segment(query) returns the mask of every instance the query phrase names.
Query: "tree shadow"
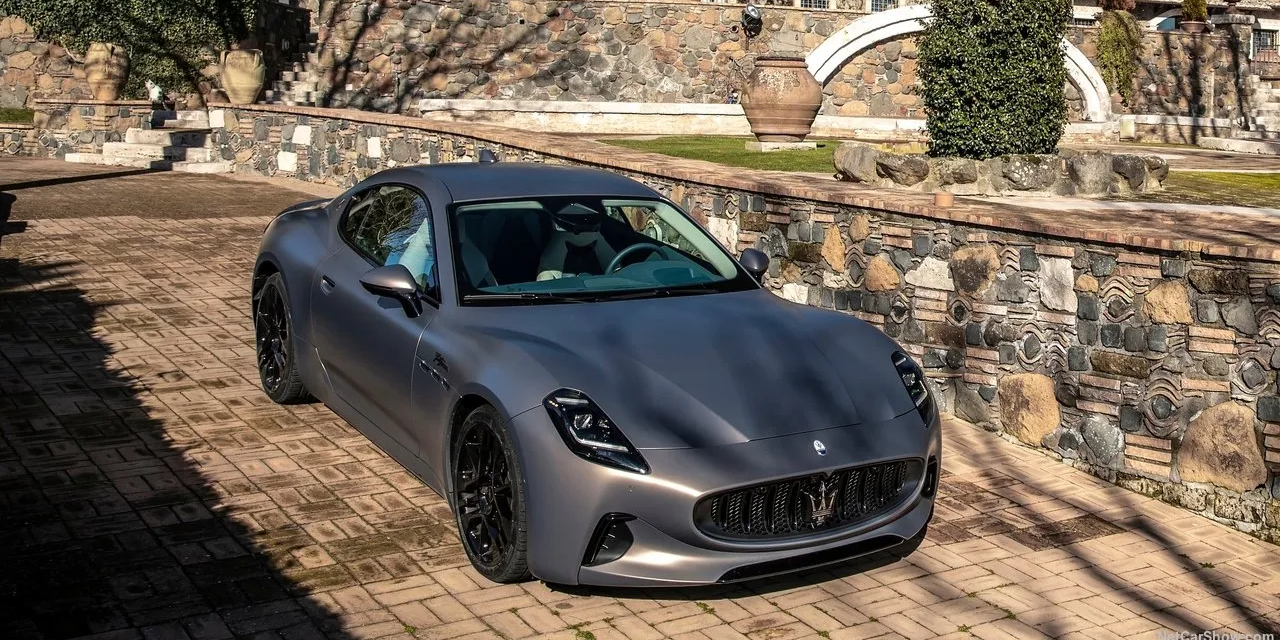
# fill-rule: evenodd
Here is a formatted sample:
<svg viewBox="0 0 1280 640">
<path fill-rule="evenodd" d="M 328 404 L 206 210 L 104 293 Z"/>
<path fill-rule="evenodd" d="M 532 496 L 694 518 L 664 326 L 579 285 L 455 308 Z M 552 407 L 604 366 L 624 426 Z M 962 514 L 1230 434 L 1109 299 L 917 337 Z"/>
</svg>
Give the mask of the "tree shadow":
<svg viewBox="0 0 1280 640">
<path fill-rule="evenodd" d="M 599 54 L 590 54 L 562 36 L 554 41 L 547 28 L 552 21 L 575 19 L 568 1 L 557 2 L 531 20 L 515 12 L 500 13 L 500 21 L 485 20 L 488 2 L 466 2 L 459 5 L 434 7 L 419 4 L 407 11 L 431 8 L 431 24 L 420 39 L 401 38 L 379 49 L 365 38 L 389 30 L 409 30 L 403 10 L 368 0 L 343 0 L 323 5 L 319 14 L 317 51 L 332 57 L 317 106 L 348 107 L 394 113 L 415 112 L 417 100 L 424 98 L 497 97 L 500 89 L 490 76 L 503 70 L 513 73 L 513 81 L 568 90 L 574 81 L 601 91 L 601 99 L 615 100 L 609 89 L 610 73 L 588 66 Z M 585 27 L 576 25 L 565 28 L 581 36 Z M 546 47 L 530 47 L 534 43 L 548 43 Z M 637 39 L 642 31 L 624 36 Z M 484 95 L 474 95 L 484 86 Z"/>
<path fill-rule="evenodd" d="M 104 277 L 78 262 L 38 258 L 0 258 L 0 626 L 9 640 L 58 640 L 113 631 L 130 638 L 142 627 L 150 637 L 228 638 L 279 629 L 286 637 L 351 637 L 327 621 L 331 613 L 281 570 L 289 556 L 287 530 L 268 540 L 253 529 L 244 509 L 235 509 L 238 472 L 207 447 L 188 416 L 179 416 L 156 397 L 158 392 L 128 372 L 132 364 L 118 360 L 103 335 L 126 328 L 155 341 L 166 325 L 111 288 L 82 289 L 74 283 Z M 198 384 L 179 375 L 165 378 L 167 391 L 195 391 Z"/>
<path fill-rule="evenodd" d="M 1203 75 L 1219 73 L 1207 56 L 1210 46 L 1208 35 L 1187 36 L 1172 32 L 1157 32 L 1160 56 L 1165 62 L 1165 71 L 1159 64 L 1153 65 L 1140 64 L 1136 79 L 1136 95 L 1144 98 L 1146 113 L 1169 116 L 1188 116 L 1207 119 L 1213 111 L 1214 95 L 1206 95 Z M 1201 137 L 1211 137 L 1221 134 L 1216 124 L 1189 124 L 1184 134 L 1181 127 L 1164 126 L 1159 131 L 1160 142 L 1171 143 L 1196 144 Z M 1233 31 L 1228 39 L 1234 64 L 1233 69 L 1238 72 L 1241 68 L 1237 49 L 1238 40 Z M 1148 85 L 1157 87 L 1155 94 L 1149 94 L 1144 90 Z M 1238 99 L 1243 94 L 1237 89 Z"/>
<path fill-rule="evenodd" d="M 1169 577 L 1218 598 L 1228 607 L 1211 615 L 1215 618 L 1246 621 L 1264 633 L 1280 634 L 1280 618 L 1266 617 L 1238 592 L 1239 588 L 1250 585 L 1248 581 L 1220 570 L 1216 571 L 1190 554 L 1178 552 L 1189 544 L 1168 534 L 1168 524 L 1142 512 L 1143 504 L 1155 500 L 1080 471 L 1074 471 L 1102 487 L 1113 500 L 1100 512 L 1097 504 L 1074 494 L 1062 494 L 1060 479 L 1011 462 L 997 465 L 1000 460 L 1009 458 L 1013 445 L 972 425 L 958 425 L 957 429 L 973 429 L 977 432 L 967 437 L 976 444 L 975 458 L 991 462 L 991 468 L 984 472 L 998 486 L 1020 484 L 1041 495 L 1048 496 L 1088 513 L 1134 513 L 1117 521 L 1125 532 L 1136 534 L 1157 546 L 1144 551 L 1158 551 L 1161 559 L 1184 570 L 1181 574 Z M 1170 631 L 1200 633 L 1206 616 L 1194 614 L 1177 603 L 1150 591 L 1150 584 L 1139 586 L 1107 570 L 1114 559 L 1083 544 L 1060 546 L 1074 558 L 1083 561 L 1082 569 L 1110 592 L 1130 597 L 1149 618 L 1160 621 Z M 1039 628 L 1051 637 L 1060 637 L 1073 631 L 1063 619 L 1046 622 Z M 1189 519 L 1200 520 L 1201 516 L 1160 502 L 1158 507 L 1185 512 Z M 1211 520 L 1203 519 L 1204 524 L 1211 525 Z M 1004 470 L 1012 471 L 1013 475 L 1005 475 Z"/>
</svg>

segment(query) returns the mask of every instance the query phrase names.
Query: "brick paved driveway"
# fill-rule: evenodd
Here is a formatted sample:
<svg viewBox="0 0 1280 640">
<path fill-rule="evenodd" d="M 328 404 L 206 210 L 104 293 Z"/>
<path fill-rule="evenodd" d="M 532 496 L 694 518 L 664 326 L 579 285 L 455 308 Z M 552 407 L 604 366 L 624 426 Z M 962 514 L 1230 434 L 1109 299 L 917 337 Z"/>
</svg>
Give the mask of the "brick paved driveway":
<svg viewBox="0 0 1280 640">
<path fill-rule="evenodd" d="M 22 188 L 11 192 L 33 219 L 0 242 L 0 638 L 149 640 L 428 638 L 690 639 L 909 638 L 1156 637 L 1156 630 L 1276 630 L 1280 622 L 1280 550 L 1196 516 L 1103 483 L 1031 451 L 959 423 L 947 423 L 945 471 L 937 517 L 926 544 L 910 559 L 842 565 L 778 580 L 713 588 L 622 591 L 486 583 L 467 566 L 444 503 L 323 406 L 275 407 L 258 391 L 247 303 L 248 274 L 265 217 L 218 218 L 222 197 L 268 214 L 287 193 L 266 184 L 209 185 L 188 219 L 174 220 L 159 206 L 102 217 L 111 206 L 92 194 L 121 192 L 101 177 L 97 189 L 83 189 L 88 180 L 41 189 L 78 188 L 76 216 L 40 220 L 41 201 Z M 132 188 L 137 204 L 152 201 L 147 189 L 173 189 L 181 182 L 146 178 Z"/>
</svg>

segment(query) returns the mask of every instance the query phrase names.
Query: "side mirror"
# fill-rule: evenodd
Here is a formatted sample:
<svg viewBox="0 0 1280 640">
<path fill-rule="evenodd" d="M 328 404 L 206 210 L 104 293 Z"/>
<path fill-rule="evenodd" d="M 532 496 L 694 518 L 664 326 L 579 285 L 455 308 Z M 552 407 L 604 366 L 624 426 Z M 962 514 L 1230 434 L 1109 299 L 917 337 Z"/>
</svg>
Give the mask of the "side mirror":
<svg viewBox="0 0 1280 640">
<path fill-rule="evenodd" d="M 411 318 L 415 318 L 422 314 L 422 303 L 418 290 L 418 284 L 411 272 L 403 264 L 395 264 L 376 268 L 368 272 L 361 277 L 360 282 L 365 289 L 373 294 L 397 299 L 401 304 L 406 314 Z"/>
<path fill-rule="evenodd" d="M 769 258 L 763 251 L 752 248 L 743 251 L 738 261 L 743 267 L 757 282 L 761 282 L 769 267 Z"/>
</svg>

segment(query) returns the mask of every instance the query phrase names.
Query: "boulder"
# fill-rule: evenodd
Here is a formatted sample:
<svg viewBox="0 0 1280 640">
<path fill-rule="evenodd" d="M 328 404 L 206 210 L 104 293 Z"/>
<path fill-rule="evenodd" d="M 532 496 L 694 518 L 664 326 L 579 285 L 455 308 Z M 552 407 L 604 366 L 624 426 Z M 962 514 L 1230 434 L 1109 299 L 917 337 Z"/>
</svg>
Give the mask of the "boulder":
<svg viewBox="0 0 1280 640">
<path fill-rule="evenodd" d="M 1081 428 L 1083 439 L 1088 446 L 1092 462 L 1100 466 L 1117 469 L 1123 467 L 1124 461 L 1124 436 L 1120 429 L 1103 416 L 1091 413 L 1085 420 Z"/>
<path fill-rule="evenodd" d="M 930 167 L 926 156 L 916 154 L 902 155 L 883 153 L 878 156 L 876 163 L 878 175 L 891 179 L 894 183 L 904 186 L 912 186 L 921 182 L 928 176 Z"/>
<path fill-rule="evenodd" d="M 834 166 L 841 180 L 862 183 L 876 184 L 880 180 L 877 171 L 877 160 L 879 153 L 875 148 L 866 145 L 854 143 L 843 143 L 836 149 L 834 156 Z"/>
<path fill-rule="evenodd" d="M 1002 175 L 1013 189 L 1022 191 L 1046 189 L 1055 183 L 1058 174 L 1055 156 L 1028 155 L 1007 156 L 1003 161 L 1003 170 Z"/>
<path fill-rule="evenodd" d="M 1244 404 L 1232 400 L 1205 410 L 1190 423 L 1177 454 L 1177 467 L 1180 479 L 1185 482 L 1196 482 L 1212 484 L 1230 490 L 1243 492 L 1252 490 L 1266 482 L 1268 474 L 1254 424 L 1254 413 Z"/>
<path fill-rule="evenodd" d="M 1112 170 L 1123 178 L 1131 189 L 1141 190 L 1146 183 L 1148 172 L 1147 162 L 1141 156 L 1126 154 L 1118 154 L 1112 157 Z"/>
<path fill-rule="evenodd" d="M 1076 195 L 1106 195 L 1111 191 L 1113 180 L 1112 162 L 1110 156 L 1105 153 L 1083 153 L 1067 159 L 1068 174 L 1075 187 Z"/>
<path fill-rule="evenodd" d="M 897 270 L 885 257 L 877 255 L 868 263 L 865 274 L 864 285 L 868 291 L 877 292 L 896 290 L 900 283 L 901 278 Z"/>
<path fill-rule="evenodd" d="M 1034 446 L 1040 446 L 1043 439 L 1058 428 L 1061 417 L 1052 379 L 1044 375 L 1032 373 L 1026 373 L 1005 376 L 998 381 L 997 394 L 1001 421 L 1005 431 L 1025 443 Z"/>
<path fill-rule="evenodd" d="M 935 169 L 940 185 L 965 184 L 970 184 L 978 181 L 978 166 L 974 160 L 965 158 L 944 158 L 936 161 Z"/>
<path fill-rule="evenodd" d="M 1159 324 L 1193 324 L 1193 319 L 1187 289 L 1180 281 L 1164 281 L 1154 287 L 1144 295 L 1144 310 L 1151 322 Z"/>
<path fill-rule="evenodd" d="M 1162 183 L 1167 178 L 1169 171 L 1168 161 L 1160 156 L 1151 155 L 1141 156 L 1146 164 L 1149 176 L 1158 182 Z"/>
<path fill-rule="evenodd" d="M 984 244 L 964 247 L 955 251 L 951 258 L 951 270 L 954 282 L 958 291 L 964 294 L 972 296 L 982 293 L 993 283 L 1000 264 L 995 246 Z"/>
<path fill-rule="evenodd" d="M 1070 259 L 1062 258 L 1045 258 L 1041 260 L 1040 270 L 1038 275 L 1041 303 L 1046 307 L 1060 312 L 1075 313 L 1078 307 L 1078 300 L 1074 290 L 1075 278 Z"/>
</svg>

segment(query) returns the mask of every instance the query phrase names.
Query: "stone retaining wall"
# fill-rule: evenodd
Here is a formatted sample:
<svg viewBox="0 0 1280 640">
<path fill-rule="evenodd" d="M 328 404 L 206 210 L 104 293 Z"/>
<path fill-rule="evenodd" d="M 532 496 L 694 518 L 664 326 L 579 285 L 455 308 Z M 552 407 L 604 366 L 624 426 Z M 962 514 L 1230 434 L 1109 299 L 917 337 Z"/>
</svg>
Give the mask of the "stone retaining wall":
<svg viewBox="0 0 1280 640">
<path fill-rule="evenodd" d="M 89 100 L 75 101 L 35 100 L 34 126 L 26 135 L 27 154 L 31 155 L 62 158 L 69 152 L 100 153 L 106 142 L 123 142 L 128 128 L 150 128 L 153 108 L 149 101 L 125 101 L 105 102 Z"/>
<path fill-rule="evenodd" d="M 855 315 L 897 339 L 927 368 L 945 410 L 1119 484 L 1177 504 L 1273 541 L 1280 541 L 1280 251 L 1191 244 L 1187 241 L 1095 232 L 1061 221 L 1050 235 L 1028 231 L 1030 224 L 963 207 L 944 210 L 915 205 L 910 194 L 881 199 L 885 194 L 740 169 L 724 173 L 595 143 L 535 133 L 331 110 L 256 106 L 214 110 L 215 143 L 240 172 L 347 185 L 388 166 L 473 159 L 481 148 L 491 149 L 504 159 L 603 166 L 641 180 L 682 205 L 730 248 L 758 247 L 773 258 L 766 285 L 784 298 Z M 1223 258 L 1252 253 L 1267 259 Z M 45 131 L 40 139 L 66 137 Z"/>
<path fill-rule="evenodd" d="M 72 100 L 87 99 L 92 97 L 82 68 L 62 46 L 37 40 L 31 27 L 22 19 L 14 16 L 0 17 L 0 107 L 22 108 L 31 107 L 37 98 L 56 98 Z"/>
</svg>

